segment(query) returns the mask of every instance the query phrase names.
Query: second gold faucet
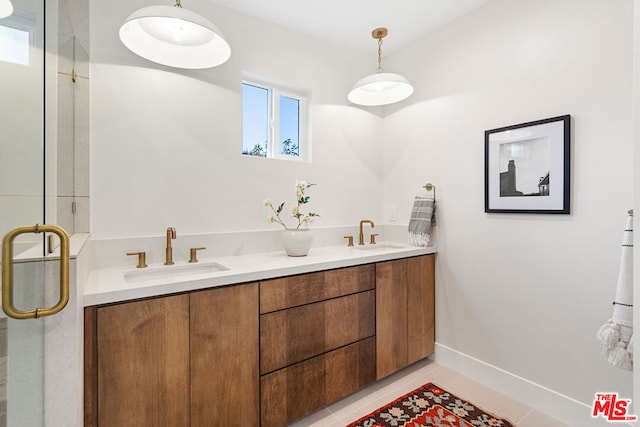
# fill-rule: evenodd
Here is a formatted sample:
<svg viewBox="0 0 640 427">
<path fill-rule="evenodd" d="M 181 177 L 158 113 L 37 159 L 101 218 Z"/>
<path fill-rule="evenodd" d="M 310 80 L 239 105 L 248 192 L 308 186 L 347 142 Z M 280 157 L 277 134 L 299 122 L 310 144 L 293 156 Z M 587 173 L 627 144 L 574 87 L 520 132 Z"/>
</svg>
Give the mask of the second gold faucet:
<svg viewBox="0 0 640 427">
<path fill-rule="evenodd" d="M 173 259 L 173 251 L 171 241 L 172 239 L 176 239 L 176 231 L 174 227 L 169 227 L 167 228 L 166 237 L 166 259 L 164 265 L 172 265 L 174 264 Z"/>
</svg>

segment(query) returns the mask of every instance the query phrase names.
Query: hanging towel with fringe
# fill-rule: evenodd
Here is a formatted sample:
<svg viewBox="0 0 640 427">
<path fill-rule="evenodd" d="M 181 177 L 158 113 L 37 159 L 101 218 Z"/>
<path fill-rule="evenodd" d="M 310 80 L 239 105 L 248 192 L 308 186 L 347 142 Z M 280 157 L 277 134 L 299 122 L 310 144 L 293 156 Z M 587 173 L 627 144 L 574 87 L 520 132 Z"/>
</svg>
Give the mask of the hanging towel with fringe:
<svg viewBox="0 0 640 427">
<path fill-rule="evenodd" d="M 424 247 L 429 246 L 431 242 L 431 231 L 432 221 L 434 220 L 435 202 L 433 198 L 429 198 L 418 196 L 416 196 L 414 202 L 408 227 L 409 239 L 409 244 Z"/>
<path fill-rule="evenodd" d="M 633 370 L 633 214 L 630 210 L 623 236 L 622 253 L 612 316 L 598 331 L 596 337 L 601 345 L 602 354 L 606 357 L 611 366 L 629 370 Z"/>
</svg>

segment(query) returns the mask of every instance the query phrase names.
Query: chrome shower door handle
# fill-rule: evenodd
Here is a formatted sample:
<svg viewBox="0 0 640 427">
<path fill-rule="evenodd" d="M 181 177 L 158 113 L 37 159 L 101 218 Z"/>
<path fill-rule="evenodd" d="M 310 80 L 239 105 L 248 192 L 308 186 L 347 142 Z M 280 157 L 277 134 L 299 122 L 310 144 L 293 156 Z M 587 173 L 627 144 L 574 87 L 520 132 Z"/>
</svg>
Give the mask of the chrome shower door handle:
<svg viewBox="0 0 640 427">
<path fill-rule="evenodd" d="M 69 298 L 69 265 L 70 261 L 69 248 L 69 238 L 65 230 L 58 226 L 52 225 L 41 225 L 37 224 L 34 226 L 23 226 L 15 228 L 7 233 L 4 237 L 2 243 L 2 308 L 6 315 L 15 319 L 30 319 L 53 315 L 61 311 L 67 305 Z M 50 232 L 56 234 L 60 239 L 60 279 L 59 300 L 54 306 L 46 308 L 36 308 L 33 310 L 24 311 L 16 308 L 13 303 L 13 241 L 19 234 L 33 233 L 37 234 L 41 232 Z"/>
</svg>

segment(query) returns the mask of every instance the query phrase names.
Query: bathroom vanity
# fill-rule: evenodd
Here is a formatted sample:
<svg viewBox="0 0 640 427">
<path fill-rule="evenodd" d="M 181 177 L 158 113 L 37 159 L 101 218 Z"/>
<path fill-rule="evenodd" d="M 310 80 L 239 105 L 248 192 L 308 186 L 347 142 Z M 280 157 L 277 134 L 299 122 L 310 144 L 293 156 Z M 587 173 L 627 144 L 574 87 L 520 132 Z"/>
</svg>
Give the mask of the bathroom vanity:
<svg viewBox="0 0 640 427">
<path fill-rule="evenodd" d="M 124 301 L 113 295 L 110 301 L 85 307 L 85 426 L 160 425 L 210 426 L 214 425 L 281 426 L 316 410 L 433 353 L 435 324 L 434 307 L 434 254 L 413 250 L 354 255 L 351 259 L 317 263 L 306 260 L 285 260 L 299 265 L 289 270 L 277 269 L 264 273 L 260 279 L 239 283 L 197 282 L 196 289 Z M 298 274 L 286 274 L 297 270 L 304 271 Z"/>
</svg>

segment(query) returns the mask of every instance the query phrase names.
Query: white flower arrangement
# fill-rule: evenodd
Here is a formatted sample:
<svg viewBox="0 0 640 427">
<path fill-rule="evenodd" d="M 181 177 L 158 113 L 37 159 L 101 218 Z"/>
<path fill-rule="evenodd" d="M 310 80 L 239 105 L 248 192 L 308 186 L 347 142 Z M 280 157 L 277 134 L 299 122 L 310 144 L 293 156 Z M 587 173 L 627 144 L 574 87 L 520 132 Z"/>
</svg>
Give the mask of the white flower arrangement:
<svg viewBox="0 0 640 427">
<path fill-rule="evenodd" d="M 301 205 L 307 204 L 310 200 L 310 196 L 306 195 L 305 191 L 309 188 L 315 185 L 304 181 L 296 181 L 296 185 L 295 192 L 297 203 L 291 210 L 291 217 L 296 219 L 298 223 L 295 229 L 299 229 L 303 225 L 313 222 L 314 218 L 319 216 L 318 214 L 311 212 L 307 214 L 302 213 L 300 209 Z M 285 202 L 280 203 L 277 208 L 273 206 L 271 199 L 267 198 L 264 202 L 264 206 L 269 207 L 274 215 L 267 216 L 267 222 L 272 223 L 278 223 L 286 229 L 289 229 L 280 216 L 283 211 L 285 204 Z"/>
</svg>

